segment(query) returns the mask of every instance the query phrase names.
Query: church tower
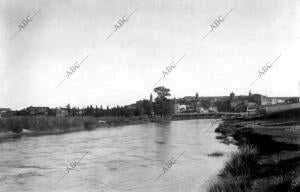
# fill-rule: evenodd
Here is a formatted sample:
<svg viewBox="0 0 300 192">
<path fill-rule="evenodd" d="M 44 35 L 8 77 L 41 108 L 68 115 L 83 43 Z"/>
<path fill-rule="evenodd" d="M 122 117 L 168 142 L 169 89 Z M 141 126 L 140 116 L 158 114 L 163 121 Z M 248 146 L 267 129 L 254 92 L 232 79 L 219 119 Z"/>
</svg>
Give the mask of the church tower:
<svg viewBox="0 0 300 192">
<path fill-rule="evenodd" d="M 235 97 L 235 95 L 233 91 L 230 93 L 230 101 L 232 101 Z"/>
</svg>

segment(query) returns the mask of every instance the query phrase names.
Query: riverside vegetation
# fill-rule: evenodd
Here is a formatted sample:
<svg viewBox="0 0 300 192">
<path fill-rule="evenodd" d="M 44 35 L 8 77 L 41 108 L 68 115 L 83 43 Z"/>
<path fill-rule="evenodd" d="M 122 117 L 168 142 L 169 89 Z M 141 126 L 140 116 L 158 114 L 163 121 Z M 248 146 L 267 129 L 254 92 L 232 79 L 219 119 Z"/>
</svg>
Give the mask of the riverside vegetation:
<svg viewBox="0 0 300 192">
<path fill-rule="evenodd" d="M 48 115 L 30 115 L 26 110 L 16 111 L 14 116 L 0 117 L 0 140 L 4 139 L 8 137 L 13 137 L 21 135 L 32 135 L 53 134 L 93 129 L 97 127 L 105 127 L 134 124 L 139 124 L 149 122 L 154 122 L 167 121 L 171 120 L 171 116 L 173 111 L 173 100 L 167 98 L 170 94 L 170 89 L 169 89 L 162 86 L 154 88 L 154 92 L 158 95 L 153 102 L 152 99 L 152 94 L 150 100 L 146 100 L 146 99 L 138 101 L 133 105 L 136 107 L 130 107 L 126 106 L 122 107 L 117 106 L 112 108 L 107 107 L 106 109 L 91 106 L 81 109 L 75 107 L 71 108 L 69 103 L 66 108 L 69 116 L 62 117 L 56 116 L 50 111 Z M 25 131 L 25 133 L 21 132 Z"/>
<path fill-rule="evenodd" d="M 65 117 L 45 116 L 14 116 L 10 117 L 0 118 L 0 132 L 8 132 L 10 131 L 16 133 L 21 133 L 23 129 L 31 131 L 47 131 L 60 130 L 67 131 L 71 129 L 73 127 L 83 127 L 88 128 L 92 125 L 97 125 L 98 123 L 96 118 L 90 117 Z"/>
<path fill-rule="evenodd" d="M 233 138 L 235 144 L 239 145 L 239 151 L 233 154 L 231 158 L 225 165 L 214 182 L 212 182 L 209 188 L 208 192 L 282 192 L 286 191 L 293 192 L 299 191 L 300 187 L 298 180 L 300 173 L 300 138 L 299 140 L 300 132 L 300 110 L 289 112 L 285 112 L 263 119 L 258 119 L 254 121 L 226 121 L 217 128 L 216 132 L 220 133 L 224 136 L 218 138 L 225 143 L 231 143 Z M 294 132 L 288 131 L 292 125 Z"/>
<path fill-rule="evenodd" d="M 14 116 L 12 117 L 5 117 L 0 119 L 0 133 L 12 132 L 17 134 L 21 134 L 23 130 L 25 130 L 37 133 L 45 133 L 49 134 L 51 132 L 55 133 L 66 132 L 78 131 L 83 130 L 90 130 L 97 127 L 106 127 L 124 125 L 135 124 L 153 121 L 157 120 L 155 118 L 151 119 L 146 116 L 142 116 L 136 117 L 137 116 L 127 117 L 114 117 L 110 116 L 99 118 L 88 116 L 63 117 L 47 116 Z"/>
</svg>

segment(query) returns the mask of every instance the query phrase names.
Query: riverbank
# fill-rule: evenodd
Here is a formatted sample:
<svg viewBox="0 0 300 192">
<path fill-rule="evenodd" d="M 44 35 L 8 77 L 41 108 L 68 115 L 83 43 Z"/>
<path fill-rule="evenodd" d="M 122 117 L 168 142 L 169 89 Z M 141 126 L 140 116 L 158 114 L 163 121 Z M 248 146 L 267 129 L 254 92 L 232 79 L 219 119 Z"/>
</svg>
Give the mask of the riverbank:
<svg viewBox="0 0 300 192">
<path fill-rule="evenodd" d="M 98 128 L 108 128 L 126 125 L 131 125 L 147 123 L 152 122 L 157 122 L 168 121 L 171 119 L 165 118 L 153 117 L 151 118 L 147 116 L 116 117 L 101 117 L 99 118 L 86 116 L 72 117 L 66 117 L 44 116 L 12 116 L 14 117 L 0 118 L 0 142 L 22 137 L 23 136 L 30 136 L 51 135 L 62 134 L 81 131 L 85 131 L 92 130 Z"/>
<path fill-rule="evenodd" d="M 209 192 L 286 192 L 284 191 L 293 192 L 299 191 L 300 187 L 300 127 L 299 116 L 294 116 L 297 118 L 288 118 L 284 119 L 276 117 L 262 120 L 244 121 L 224 121 L 215 131 L 222 134 L 217 137 L 225 143 L 233 143 L 239 146 L 239 151 L 233 154 L 230 160 L 226 164 L 224 168 L 219 174 L 215 181 L 210 185 Z"/>
</svg>

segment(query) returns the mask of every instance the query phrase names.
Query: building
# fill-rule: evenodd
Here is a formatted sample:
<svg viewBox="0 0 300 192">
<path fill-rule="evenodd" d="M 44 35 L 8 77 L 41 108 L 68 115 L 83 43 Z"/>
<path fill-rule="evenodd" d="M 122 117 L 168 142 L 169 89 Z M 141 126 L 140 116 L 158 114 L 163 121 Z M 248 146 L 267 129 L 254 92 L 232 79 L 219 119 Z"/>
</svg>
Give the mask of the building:
<svg viewBox="0 0 300 192">
<path fill-rule="evenodd" d="M 26 112 L 26 114 L 31 115 L 48 115 L 49 113 L 50 108 L 48 107 L 35 107 L 31 106 L 29 107 L 24 110 L 22 110 Z"/>
<path fill-rule="evenodd" d="M 230 105 L 231 109 L 235 112 L 253 112 L 257 106 L 263 106 L 276 105 L 280 103 L 284 103 L 286 101 L 285 100 L 281 98 L 271 97 L 264 96 L 260 94 L 252 94 L 250 90 L 248 96 L 234 96 L 234 95 L 233 91 L 230 95 L 231 100 L 230 101 Z"/>
<path fill-rule="evenodd" d="M 136 104 L 131 104 L 126 106 L 125 107 L 125 108 L 133 110 L 136 110 L 137 108 Z"/>
<path fill-rule="evenodd" d="M 186 107 L 186 112 L 195 112 L 196 110 L 194 105 L 185 105 Z"/>
<path fill-rule="evenodd" d="M 249 115 L 253 115 L 258 114 L 259 110 L 259 105 L 258 104 L 253 102 L 249 102 L 247 106 L 247 110 L 246 110 L 248 114 Z"/>
<path fill-rule="evenodd" d="M 258 94 L 254 94 L 253 96 L 252 94 L 251 100 L 256 103 L 260 105 L 266 106 L 269 105 L 276 105 L 278 104 L 285 103 L 287 98 L 270 97 L 265 96 Z"/>
<path fill-rule="evenodd" d="M 199 94 L 196 92 L 195 96 L 187 96 L 183 98 L 179 99 L 175 99 L 174 97 L 174 112 L 175 114 L 182 113 L 191 113 L 193 112 L 200 113 L 204 110 L 203 109 L 201 105 L 201 102 L 199 98 Z"/>
<path fill-rule="evenodd" d="M 177 114 L 187 112 L 187 106 L 183 104 L 184 105 L 182 105 L 178 103 L 174 103 L 174 113 Z"/>
<path fill-rule="evenodd" d="M 260 103 L 262 104 L 260 105 L 272 105 L 276 104 L 276 100 L 272 98 L 267 98 L 269 97 L 263 96 L 261 94 L 261 98 L 259 99 L 261 99 Z"/>
<path fill-rule="evenodd" d="M 247 106 L 250 100 L 251 100 L 251 96 L 243 96 L 245 95 L 239 96 L 231 96 L 234 95 L 233 91 L 230 95 L 230 99 L 231 98 L 230 102 L 230 106 L 233 111 L 236 112 L 246 112 L 247 108 Z"/>
<path fill-rule="evenodd" d="M 180 113 L 186 112 L 187 110 L 187 106 L 183 104 L 184 105 L 179 105 L 179 109 Z"/>
<path fill-rule="evenodd" d="M 241 113 L 242 112 L 246 112 L 247 108 L 247 104 L 246 104 L 243 102 L 241 103 L 235 107 L 234 108 L 234 112 Z"/>
<path fill-rule="evenodd" d="M 56 109 L 56 116 L 59 117 L 65 117 L 69 115 L 68 112 L 68 110 L 63 108 L 59 108 L 61 109 Z"/>
<path fill-rule="evenodd" d="M 278 98 L 277 101 L 278 104 L 282 104 L 286 102 L 284 101 L 286 100 Z"/>
<path fill-rule="evenodd" d="M 239 105 L 243 103 L 243 101 L 239 99 L 235 99 L 230 102 L 230 107 L 234 109 L 235 108 Z"/>
<path fill-rule="evenodd" d="M 194 110 L 198 113 L 202 112 L 201 111 L 201 107 L 202 109 L 201 104 L 201 103 L 199 99 L 199 95 L 198 92 L 196 92 L 195 97 Z"/>
<path fill-rule="evenodd" d="M 199 100 L 196 104 L 196 111 L 197 113 L 201 113 L 202 109 L 203 111 L 203 106 L 202 108 Z"/>
<path fill-rule="evenodd" d="M 4 116 L 7 116 L 11 111 L 11 109 L 9 108 L 0 108 L 0 118 Z"/>
<path fill-rule="evenodd" d="M 179 114 L 180 112 L 180 104 L 179 103 L 175 103 L 174 106 L 174 114 Z"/>
<path fill-rule="evenodd" d="M 209 112 L 213 112 L 218 113 L 218 111 L 217 107 L 210 106 L 208 110 Z"/>
</svg>

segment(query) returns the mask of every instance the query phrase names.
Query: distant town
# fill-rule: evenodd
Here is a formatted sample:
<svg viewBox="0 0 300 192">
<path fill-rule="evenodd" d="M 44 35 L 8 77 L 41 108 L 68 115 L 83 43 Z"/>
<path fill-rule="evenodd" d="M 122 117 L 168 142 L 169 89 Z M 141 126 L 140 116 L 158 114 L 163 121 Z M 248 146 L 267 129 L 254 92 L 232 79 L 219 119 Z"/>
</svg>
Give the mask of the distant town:
<svg viewBox="0 0 300 192">
<path fill-rule="evenodd" d="M 140 100 L 133 104 L 122 106 L 118 106 L 110 108 L 96 105 L 96 106 L 91 105 L 81 108 L 73 106 L 69 104 L 64 107 L 60 107 L 52 108 L 44 106 L 30 106 L 21 110 L 12 110 L 9 108 L 0 108 L 0 117 L 19 116 L 34 116 L 36 115 L 64 117 L 69 116 L 92 116 L 96 117 L 107 116 L 130 116 L 153 115 L 176 115 L 193 113 L 202 114 L 226 112 L 252 115 L 256 115 L 261 113 L 276 112 L 283 110 L 287 110 L 295 108 L 300 108 L 300 97 L 270 97 L 257 93 L 253 94 L 249 91 L 248 95 L 236 95 L 233 91 L 227 96 L 219 96 L 203 97 L 196 93 L 195 96 L 187 96 L 180 98 L 167 99 L 170 90 L 163 87 L 157 87 L 167 90 L 165 95 L 158 94 L 157 98 L 154 101 L 151 93 L 149 99 Z M 159 106 L 159 98 L 165 98 L 168 103 L 168 107 L 163 107 Z"/>
</svg>

